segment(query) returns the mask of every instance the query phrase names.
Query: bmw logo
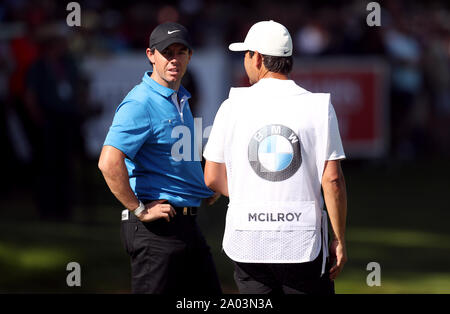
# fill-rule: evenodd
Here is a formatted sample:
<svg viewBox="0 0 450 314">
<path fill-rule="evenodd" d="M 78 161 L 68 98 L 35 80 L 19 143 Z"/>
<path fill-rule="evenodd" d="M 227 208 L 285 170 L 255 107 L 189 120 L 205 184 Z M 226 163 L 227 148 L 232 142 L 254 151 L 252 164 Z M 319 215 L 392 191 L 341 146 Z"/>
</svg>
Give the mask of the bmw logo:
<svg viewBox="0 0 450 314">
<path fill-rule="evenodd" d="M 251 139 L 248 148 L 248 156 L 250 164 L 257 175 L 266 180 L 273 181 L 282 181 L 291 177 L 299 168 L 302 162 L 300 144 L 299 138 L 294 131 L 287 127 L 282 125 L 267 125 L 256 132 Z"/>
</svg>

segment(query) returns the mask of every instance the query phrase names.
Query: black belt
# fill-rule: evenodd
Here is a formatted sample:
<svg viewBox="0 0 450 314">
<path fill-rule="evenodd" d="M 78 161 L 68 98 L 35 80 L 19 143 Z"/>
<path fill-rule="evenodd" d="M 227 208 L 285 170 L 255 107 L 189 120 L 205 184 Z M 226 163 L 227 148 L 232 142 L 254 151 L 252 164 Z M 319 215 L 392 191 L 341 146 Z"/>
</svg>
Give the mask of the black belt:
<svg viewBox="0 0 450 314">
<path fill-rule="evenodd" d="M 198 212 L 198 207 L 177 207 L 173 206 L 176 212 L 186 216 L 196 216 Z"/>
<path fill-rule="evenodd" d="M 177 213 L 187 216 L 196 216 L 198 211 L 198 207 L 176 207 L 171 204 Z M 145 204 L 152 202 L 154 200 L 140 200 Z"/>
</svg>

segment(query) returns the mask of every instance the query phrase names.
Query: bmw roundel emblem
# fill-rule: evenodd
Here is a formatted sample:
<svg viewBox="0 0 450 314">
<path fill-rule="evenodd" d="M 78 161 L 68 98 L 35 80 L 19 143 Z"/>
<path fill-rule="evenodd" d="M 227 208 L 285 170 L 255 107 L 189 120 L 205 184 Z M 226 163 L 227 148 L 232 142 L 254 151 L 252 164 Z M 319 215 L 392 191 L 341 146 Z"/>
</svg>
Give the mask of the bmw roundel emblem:
<svg viewBox="0 0 450 314">
<path fill-rule="evenodd" d="M 287 127 L 282 125 L 267 125 L 256 132 L 251 139 L 248 148 L 248 156 L 250 164 L 257 175 L 264 179 L 271 181 L 282 181 L 291 177 L 299 168 L 302 162 L 300 144 L 299 138 L 294 131 Z"/>
</svg>

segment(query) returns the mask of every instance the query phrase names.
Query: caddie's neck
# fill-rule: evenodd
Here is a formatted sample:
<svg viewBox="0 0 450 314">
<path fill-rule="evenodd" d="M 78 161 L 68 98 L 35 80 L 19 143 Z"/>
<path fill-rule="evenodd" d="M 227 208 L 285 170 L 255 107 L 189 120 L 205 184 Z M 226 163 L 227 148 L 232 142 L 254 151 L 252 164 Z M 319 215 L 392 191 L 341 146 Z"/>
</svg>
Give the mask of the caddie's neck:
<svg viewBox="0 0 450 314">
<path fill-rule="evenodd" d="M 267 71 L 268 72 L 264 72 L 262 71 L 260 76 L 258 80 L 265 78 L 272 78 L 282 80 L 287 80 L 289 79 L 287 75 L 279 73 L 273 72 L 268 71 L 263 65 L 265 71 Z"/>
<path fill-rule="evenodd" d="M 253 84 L 258 82 L 262 79 L 268 78 L 272 78 L 282 80 L 287 80 L 289 79 L 287 75 L 275 72 L 272 72 L 266 69 L 263 63 L 260 69 L 257 73 L 258 74 Z"/>
<path fill-rule="evenodd" d="M 281 80 L 289 80 L 288 75 L 280 73 L 270 71 L 264 66 L 263 59 L 262 55 L 255 51 L 252 57 L 248 51 L 245 56 L 244 62 L 244 66 L 251 85 L 252 85 L 265 78 L 273 78 Z"/>
</svg>

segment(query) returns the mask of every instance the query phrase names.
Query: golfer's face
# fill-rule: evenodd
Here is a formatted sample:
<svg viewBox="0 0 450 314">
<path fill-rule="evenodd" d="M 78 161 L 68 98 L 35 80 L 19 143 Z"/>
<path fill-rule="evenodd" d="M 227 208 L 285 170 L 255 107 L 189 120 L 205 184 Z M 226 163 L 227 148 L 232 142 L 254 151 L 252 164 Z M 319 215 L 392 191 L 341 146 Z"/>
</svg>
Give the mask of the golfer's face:
<svg viewBox="0 0 450 314">
<path fill-rule="evenodd" d="M 192 52 L 184 45 L 175 43 L 169 46 L 160 52 L 156 49 L 154 54 L 155 60 L 155 70 L 160 78 L 165 82 L 170 85 L 180 82 L 185 73 L 192 54 Z"/>
</svg>

